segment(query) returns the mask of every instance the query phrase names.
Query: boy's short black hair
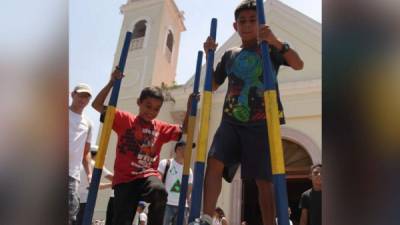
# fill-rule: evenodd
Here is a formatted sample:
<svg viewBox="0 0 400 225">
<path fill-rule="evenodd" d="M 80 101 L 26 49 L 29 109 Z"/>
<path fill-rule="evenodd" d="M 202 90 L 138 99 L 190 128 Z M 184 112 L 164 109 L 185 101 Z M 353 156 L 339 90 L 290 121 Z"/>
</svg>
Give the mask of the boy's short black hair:
<svg viewBox="0 0 400 225">
<path fill-rule="evenodd" d="M 312 172 L 315 168 L 319 168 L 318 167 L 322 169 L 322 164 L 315 164 L 311 166 L 310 169 L 311 174 Z"/>
<path fill-rule="evenodd" d="M 90 151 L 91 157 L 93 158 L 97 155 L 97 151 Z"/>
<path fill-rule="evenodd" d="M 163 92 L 162 92 L 161 88 L 157 87 L 145 87 L 141 92 L 139 99 L 140 102 L 147 98 L 153 98 L 161 100 L 162 103 L 164 100 Z"/>
<path fill-rule="evenodd" d="M 90 153 L 92 158 L 94 158 L 97 154 L 98 150 L 98 146 L 96 145 L 92 145 L 90 148 Z"/>
<path fill-rule="evenodd" d="M 215 209 L 215 213 L 216 211 L 218 213 L 220 217 L 225 217 L 225 214 L 222 208 L 218 207 L 216 207 Z"/>
<path fill-rule="evenodd" d="M 243 10 L 248 10 L 248 9 L 252 10 L 256 10 L 256 1 L 254 0 L 242 0 L 238 6 L 236 8 L 234 13 L 235 17 L 235 20 L 237 20 L 240 14 Z"/>
<path fill-rule="evenodd" d="M 184 141 L 178 141 L 176 144 L 174 149 L 176 153 L 177 148 L 183 146 L 187 145 L 186 144 L 186 142 Z M 195 149 L 196 145 L 193 141 L 192 146 L 193 149 L 194 147 Z"/>
</svg>

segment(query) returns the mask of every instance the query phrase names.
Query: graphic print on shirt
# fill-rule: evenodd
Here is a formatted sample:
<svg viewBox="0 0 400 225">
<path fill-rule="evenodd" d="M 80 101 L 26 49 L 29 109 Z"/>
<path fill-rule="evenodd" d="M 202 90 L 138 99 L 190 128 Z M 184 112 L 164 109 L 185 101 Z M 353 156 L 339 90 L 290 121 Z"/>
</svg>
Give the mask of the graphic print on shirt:
<svg viewBox="0 0 400 225">
<path fill-rule="evenodd" d="M 170 192 L 180 193 L 180 188 L 181 186 L 180 179 L 176 179 L 176 180 L 171 187 Z M 169 174 L 173 176 L 177 175 L 178 173 L 178 172 L 175 166 L 172 166 L 169 170 Z"/>
<path fill-rule="evenodd" d="M 180 190 L 181 184 L 179 179 L 178 178 L 172 186 L 170 190 L 170 192 L 180 193 Z"/>
<path fill-rule="evenodd" d="M 227 67 L 227 74 L 229 74 L 229 87 L 224 106 L 224 112 L 235 119 L 241 122 L 257 121 L 265 118 L 263 95 L 263 78 L 261 57 L 257 53 L 252 51 L 242 50 L 236 57 L 233 62 L 232 65 Z"/>
<path fill-rule="evenodd" d="M 137 160 L 131 163 L 134 169 L 135 167 L 135 174 L 139 174 L 152 167 L 153 163 L 157 160 L 157 153 L 154 147 L 155 140 L 157 139 L 159 133 L 155 130 L 153 124 L 145 126 L 142 124 L 133 128 L 127 129 L 125 133 L 121 137 L 120 142 L 118 148 L 121 153 L 126 154 L 131 151 L 135 157 L 136 156 Z"/>
</svg>

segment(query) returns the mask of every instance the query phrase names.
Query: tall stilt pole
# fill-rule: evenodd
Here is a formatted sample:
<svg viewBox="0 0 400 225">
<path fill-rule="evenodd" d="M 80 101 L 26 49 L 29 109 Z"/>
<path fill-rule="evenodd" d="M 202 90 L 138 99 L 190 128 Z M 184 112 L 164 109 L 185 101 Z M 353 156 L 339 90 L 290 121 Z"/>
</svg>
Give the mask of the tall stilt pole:
<svg viewBox="0 0 400 225">
<path fill-rule="evenodd" d="M 94 167 L 92 178 L 89 189 L 88 197 L 86 205 L 84 212 L 83 221 L 83 225 L 91 225 L 93 216 L 94 209 L 96 201 L 98 189 L 104 164 L 105 157 L 110 136 L 114 119 L 117 102 L 120 88 L 121 80 L 117 79 L 114 83 L 111 95 L 105 116 L 105 120 L 102 128 L 98 152 L 96 156 L 95 169 Z M 125 71 L 124 70 L 129 48 L 132 34 L 131 32 L 127 32 L 126 34 L 124 43 L 120 58 L 119 65 L 118 65 L 121 72 Z"/>
<path fill-rule="evenodd" d="M 266 119 L 268 130 L 268 137 L 270 148 L 271 163 L 272 169 L 275 198 L 278 220 L 278 225 L 289 225 L 288 205 L 286 183 L 285 166 L 284 162 L 283 151 L 280 128 L 277 98 L 277 93 L 275 88 L 276 80 L 272 67 L 271 60 L 269 56 L 269 47 L 267 43 L 263 41 L 261 44 L 262 57 L 263 61 L 264 89 L 264 96 L 266 115 Z M 259 24 L 265 24 L 265 17 L 263 0 L 257 0 L 257 11 Z"/>
<path fill-rule="evenodd" d="M 197 110 L 197 105 L 198 101 L 195 97 L 192 101 L 188 122 L 187 136 L 185 153 L 184 160 L 181 189 L 180 191 L 177 222 L 177 225 L 183 225 L 184 217 L 185 213 L 187 193 L 188 187 L 188 183 L 190 172 L 190 168 L 192 152 L 192 148 L 194 132 L 196 120 Z M 197 56 L 197 60 L 195 77 L 194 81 L 193 94 L 199 94 L 199 86 L 201 70 L 202 64 L 203 52 L 199 51 Z"/>
<path fill-rule="evenodd" d="M 212 79 L 214 59 L 214 54 L 215 50 L 210 50 L 207 54 L 207 64 L 204 87 L 202 109 L 201 114 L 200 129 L 198 141 L 197 154 L 195 166 L 194 171 L 194 177 L 192 197 L 192 201 L 189 218 L 189 222 L 193 221 L 200 216 L 202 198 L 202 194 L 204 175 L 205 162 L 206 158 L 208 143 L 208 136 L 210 115 L 212 98 Z M 216 41 L 217 19 L 213 18 L 211 22 L 210 36 Z"/>
</svg>

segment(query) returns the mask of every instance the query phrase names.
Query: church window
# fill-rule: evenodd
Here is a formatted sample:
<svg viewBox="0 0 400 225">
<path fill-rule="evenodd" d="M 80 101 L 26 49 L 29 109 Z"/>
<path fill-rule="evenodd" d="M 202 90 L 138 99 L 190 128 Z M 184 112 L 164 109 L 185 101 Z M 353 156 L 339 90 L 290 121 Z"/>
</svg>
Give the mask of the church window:
<svg viewBox="0 0 400 225">
<path fill-rule="evenodd" d="M 146 25 L 147 21 L 145 20 L 141 20 L 135 24 L 132 37 L 131 46 L 131 50 L 144 48 L 143 47 L 143 45 L 146 33 L 147 26 Z"/>
<path fill-rule="evenodd" d="M 169 63 L 170 61 L 171 63 L 172 52 L 173 50 L 174 38 L 172 33 L 169 29 L 167 37 L 166 46 L 167 47 L 165 53 L 166 57 Z"/>
</svg>

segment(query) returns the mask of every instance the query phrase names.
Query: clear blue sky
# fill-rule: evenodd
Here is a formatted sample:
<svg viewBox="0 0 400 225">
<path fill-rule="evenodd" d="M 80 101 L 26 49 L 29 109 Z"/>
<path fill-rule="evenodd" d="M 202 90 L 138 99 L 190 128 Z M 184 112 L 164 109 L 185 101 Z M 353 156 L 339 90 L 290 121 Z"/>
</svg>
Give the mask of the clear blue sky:
<svg viewBox="0 0 400 225">
<path fill-rule="evenodd" d="M 128 0 L 69 0 L 69 52 L 70 72 L 69 81 L 70 91 L 79 82 L 89 83 L 96 95 L 108 80 L 109 75 L 114 65 L 112 65 L 123 18 L 122 14 L 120 14 L 119 7 Z M 177 68 L 177 75 L 176 80 L 178 84 L 184 83 L 193 75 L 195 68 L 195 58 L 198 50 L 201 50 L 203 41 L 208 35 L 211 18 L 218 18 L 217 41 L 220 45 L 232 35 L 234 31 L 232 27 L 234 9 L 240 0 L 225 0 L 221 1 L 215 0 L 175 0 L 179 9 L 185 11 L 185 25 L 187 29 L 181 36 L 180 49 Z M 314 19 L 321 23 L 321 0 L 280 0 L 282 2 Z M 94 125 L 93 143 L 95 143 L 97 136 L 99 124 L 98 119 L 98 114 L 90 106 L 86 109 L 85 113 L 92 121 Z"/>
</svg>

